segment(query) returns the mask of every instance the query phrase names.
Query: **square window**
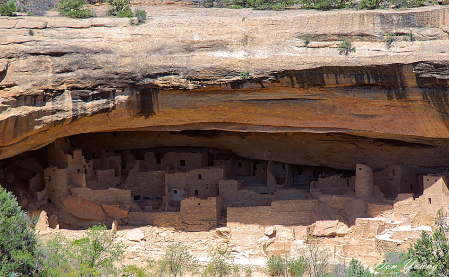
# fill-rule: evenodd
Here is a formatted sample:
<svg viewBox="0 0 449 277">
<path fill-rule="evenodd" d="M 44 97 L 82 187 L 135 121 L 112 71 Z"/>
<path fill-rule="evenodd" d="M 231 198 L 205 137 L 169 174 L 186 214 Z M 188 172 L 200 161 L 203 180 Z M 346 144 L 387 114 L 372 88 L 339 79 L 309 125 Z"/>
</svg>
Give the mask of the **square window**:
<svg viewBox="0 0 449 277">
<path fill-rule="evenodd" d="M 177 189 L 173 190 L 173 194 L 177 194 L 177 190 L 175 190 Z"/>
<path fill-rule="evenodd" d="M 180 160 L 180 166 L 186 166 L 186 161 L 184 160 Z"/>
</svg>

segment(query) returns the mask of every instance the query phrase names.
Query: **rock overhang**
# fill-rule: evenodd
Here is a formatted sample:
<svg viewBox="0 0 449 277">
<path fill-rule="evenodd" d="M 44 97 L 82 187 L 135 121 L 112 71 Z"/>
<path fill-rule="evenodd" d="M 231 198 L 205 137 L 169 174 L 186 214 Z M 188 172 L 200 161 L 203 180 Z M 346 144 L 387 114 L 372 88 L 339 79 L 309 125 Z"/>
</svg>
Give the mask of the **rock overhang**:
<svg viewBox="0 0 449 277">
<path fill-rule="evenodd" d="M 376 146 L 396 144 L 393 157 L 411 145 L 424 153 L 444 153 L 449 135 L 447 128 L 446 72 L 449 55 L 439 51 L 447 45 L 446 33 L 447 9 L 431 7 L 406 11 L 360 11 L 318 12 L 290 11 L 283 13 L 248 11 L 234 12 L 228 17 L 219 16 L 212 10 L 196 21 L 191 9 L 178 16 L 164 17 L 171 12 L 165 11 L 141 26 L 134 27 L 113 19 L 97 19 L 78 21 L 42 18 L 16 19 L 2 19 L 4 36 L 1 42 L 0 67 L 2 98 L 1 114 L 2 146 L 0 157 L 5 158 L 44 146 L 61 137 L 85 133 L 121 131 L 146 131 L 159 132 L 194 130 L 217 130 L 250 136 L 264 134 L 298 138 L 315 133 L 318 140 L 339 140 L 334 137 L 352 137 L 348 141 L 365 140 Z M 406 36 L 409 32 L 415 33 L 416 42 L 398 41 L 388 48 L 383 38 L 392 33 Z M 344 38 L 350 38 L 357 49 L 356 54 L 338 55 L 338 44 Z M 23 23 L 28 21 L 38 31 L 34 37 L 24 35 Z M 304 35 L 310 35 L 313 43 L 308 47 L 303 41 Z M 431 162 L 422 166 L 436 166 Z"/>
</svg>

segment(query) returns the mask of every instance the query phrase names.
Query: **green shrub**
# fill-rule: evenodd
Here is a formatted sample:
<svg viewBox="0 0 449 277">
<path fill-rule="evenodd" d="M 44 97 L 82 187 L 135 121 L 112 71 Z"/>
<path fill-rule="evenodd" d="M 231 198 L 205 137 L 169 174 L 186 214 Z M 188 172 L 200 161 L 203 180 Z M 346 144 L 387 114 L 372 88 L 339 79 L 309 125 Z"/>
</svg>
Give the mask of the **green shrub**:
<svg viewBox="0 0 449 277">
<path fill-rule="evenodd" d="M 349 267 L 346 269 L 344 274 L 340 275 L 340 277 L 373 277 L 376 275 L 372 273 L 371 273 L 368 268 L 363 267 L 363 266 L 358 260 L 352 259 L 350 262 Z"/>
<path fill-rule="evenodd" d="M 239 77 L 241 78 L 239 79 L 245 80 L 249 78 L 249 70 L 248 70 L 241 72 Z"/>
<path fill-rule="evenodd" d="M 351 52 L 356 52 L 355 47 L 352 47 L 352 45 L 350 41 L 349 40 L 345 38 L 339 47 L 339 54 L 342 55 L 347 55 Z"/>
<path fill-rule="evenodd" d="M 28 216 L 19 207 L 15 197 L 0 186 L 0 276 L 36 276 L 37 270 L 35 265 L 37 249 L 37 242 L 35 234 L 30 228 Z"/>
<path fill-rule="evenodd" d="M 298 0 L 226 0 L 222 1 L 218 0 L 206 0 L 205 4 L 202 6 L 209 7 L 215 6 L 219 7 L 236 8 L 252 8 L 258 10 L 284 10 L 284 8 L 293 4 Z"/>
<path fill-rule="evenodd" d="M 108 14 L 113 16 L 122 17 L 133 17 L 134 15 L 130 7 L 131 5 L 131 1 L 129 0 L 109 0 L 111 1 L 107 1 L 111 4 L 109 11 L 108 9 Z M 145 20 L 146 18 L 146 11 L 145 13 Z"/>
<path fill-rule="evenodd" d="M 435 223 L 438 229 L 431 235 L 429 235 L 424 231 L 422 231 L 421 238 L 419 238 L 413 246 L 408 249 L 407 255 L 411 262 L 408 263 L 410 266 L 409 276 L 449 276 L 449 245 L 447 237 L 447 233 L 449 226 L 446 222 L 447 214 L 444 214 L 440 209 L 437 213 Z"/>
<path fill-rule="evenodd" d="M 123 274 L 122 277 L 147 277 L 148 275 L 147 273 L 146 275 L 147 269 L 138 267 L 135 265 L 127 265 L 129 266 L 125 266 L 123 270 Z"/>
<path fill-rule="evenodd" d="M 91 10 L 85 6 L 85 4 L 84 0 L 60 0 L 59 4 L 58 9 L 61 15 L 62 15 L 73 18 L 88 18 L 93 16 L 91 15 L 93 15 Z"/>
<path fill-rule="evenodd" d="M 305 8 L 323 10 L 340 9 L 345 7 L 345 2 L 342 0 L 301 0 L 302 6 Z"/>
<path fill-rule="evenodd" d="M 162 272 L 167 272 L 171 276 L 178 277 L 176 276 L 181 276 L 187 271 L 191 269 L 194 262 L 193 257 L 189 253 L 186 246 L 179 242 L 178 243 L 174 243 L 170 245 L 167 249 L 165 256 L 159 264 L 160 270 Z"/>
<path fill-rule="evenodd" d="M 425 1 L 421 0 L 391 0 L 391 5 L 392 5 L 396 8 L 407 8 L 418 7 L 423 5 Z"/>
<path fill-rule="evenodd" d="M 304 38 L 304 42 L 305 46 L 308 46 L 311 40 L 311 39 L 310 35 L 306 35 Z"/>
<path fill-rule="evenodd" d="M 359 8 L 362 9 L 379 9 L 380 7 L 380 0 L 360 0 L 359 4 Z"/>
<path fill-rule="evenodd" d="M 29 34 L 30 36 L 34 36 L 35 34 L 33 29 L 29 29 Z"/>
<path fill-rule="evenodd" d="M 147 19 L 147 15 L 145 10 L 136 9 L 135 14 L 136 18 L 137 16 L 138 24 L 142 24 L 145 23 L 146 19 Z"/>
<path fill-rule="evenodd" d="M 233 261 L 230 251 L 226 248 L 217 247 L 213 254 L 211 262 L 208 265 L 204 270 L 203 275 L 206 276 L 222 277 L 227 276 L 232 272 L 234 271 L 233 266 L 229 261 Z M 238 266 L 237 269 L 238 271 Z"/>
<path fill-rule="evenodd" d="M 267 273 L 271 276 L 281 276 L 285 275 L 286 267 L 286 262 L 284 258 L 280 255 L 274 255 L 269 258 L 267 262 L 267 268 L 268 272 Z"/>
<path fill-rule="evenodd" d="M 301 257 L 294 259 L 289 260 L 287 263 L 288 271 L 291 276 L 296 277 L 300 277 L 304 275 L 308 268 L 308 266 L 307 262 L 304 257 L 301 256 Z"/>
<path fill-rule="evenodd" d="M 42 250 L 43 259 L 42 264 L 42 276 L 87 276 L 91 277 L 96 276 L 110 276 L 119 272 L 113 263 L 122 258 L 123 252 L 121 244 L 115 244 L 105 226 L 98 225 L 88 229 L 85 237 L 71 241 L 63 237 L 59 236 L 48 241 L 46 245 Z"/>
<path fill-rule="evenodd" d="M 392 43 L 395 41 L 394 37 L 390 34 L 389 33 L 386 37 L 385 41 L 387 48 L 390 48 Z"/>
<path fill-rule="evenodd" d="M 16 11 L 17 11 L 17 7 L 15 2 L 6 2 L 1 5 L 0 6 L 0 15 L 5 16 L 13 16 Z"/>
<path fill-rule="evenodd" d="M 212 256 L 212 259 L 202 273 L 204 277 L 214 276 L 215 277 L 222 277 L 231 275 L 234 276 L 240 276 L 240 268 L 238 265 L 234 264 L 234 260 L 230 252 L 227 247 L 221 248 L 223 247 L 217 247 Z"/>
<path fill-rule="evenodd" d="M 252 277 L 252 269 L 248 267 L 248 269 L 247 267 L 244 271 L 245 273 L 245 277 Z"/>
</svg>

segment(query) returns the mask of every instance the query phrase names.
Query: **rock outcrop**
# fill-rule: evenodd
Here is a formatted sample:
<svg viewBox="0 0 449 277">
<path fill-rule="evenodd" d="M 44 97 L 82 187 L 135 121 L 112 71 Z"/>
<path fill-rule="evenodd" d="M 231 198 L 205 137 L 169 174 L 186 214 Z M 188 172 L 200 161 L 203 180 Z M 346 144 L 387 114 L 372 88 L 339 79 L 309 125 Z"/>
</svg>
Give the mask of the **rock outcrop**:
<svg viewBox="0 0 449 277">
<path fill-rule="evenodd" d="M 130 26 L 122 19 L 100 18 L 77 20 L 44 17 L 0 18 L 0 159 L 42 147 L 58 138 L 83 133 L 122 131 L 164 131 L 158 135 L 167 139 L 162 145 L 220 146 L 245 157 L 271 159 L 286 162 L 329 166 L 352 169 L 358 161 L 378 168 L 399 162 L 417 164 L 421 166 L 436 166 L 447 163 L 448 122 L 449 103 L 447 97 L 449 62 L 448 43 L 449 13 L 446 7 L 427 7 L 402 11 L 286 11 L 281 13 L 264 11 L 151 7 L 148 11 L 148 22 L 139 26 Z M 210 133 L 193 135 L 187 132 L 179 139 L 172 138 L 173 132 L 186 130 L 220 130 L 230 132 L 220 139 Z M 340 56 L 338 46 L 347 37 L 357 52 Z M 384 42 L 388 35 L 396 39 L 391 45 Z M 256 141 L 262 141 L 270 146 L 259 146 Z M 303 39 L 310 36 L 310 43 L 306 45 Z M 304 149 L 301 155 L 291 149 Z M 29 28 L 34 30 L 34 36 L 29 35 Z"/>
</svg>

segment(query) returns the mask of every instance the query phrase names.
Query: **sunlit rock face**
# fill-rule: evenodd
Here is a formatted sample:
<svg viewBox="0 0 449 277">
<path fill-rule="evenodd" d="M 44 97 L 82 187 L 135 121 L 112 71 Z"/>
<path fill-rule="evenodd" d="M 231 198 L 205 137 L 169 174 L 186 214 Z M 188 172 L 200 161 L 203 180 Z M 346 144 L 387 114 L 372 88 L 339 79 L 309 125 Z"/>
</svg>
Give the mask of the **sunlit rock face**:
<svg viewBox="0 0 449 277">
<path fill-rule="evenodd" d="M 427 8 L 396 12 L 376 11 L 313 12 L 289 11 L 282 13 L 251 11 L 199 11 L 187 10 L 182 14 L 166 11 L 158 14 L 157 8 L 150 13 L 146 24 L 136 27 L 113 19 L 78 21 L 42 18 L 18 19 L 1 19 L 0 56 L 0 159 L 6 158 L 47 145 L 58 138 L 82 134 L 104 132 L 119 132 L 117 137 L 109 139 L 107 134 L 100 134 L 101 140 L 90 139 L 93 135 L 79 136 L 79 143 L 134 149 L 139 147 L 182 146 L 212 147 L 229 150 L 243 157 L 268 160 L 267 153 L 271 153 L 271 159 L 284 162 L 351 169 L 359 162 L 378 168 L 397 163 L 428 167 L 442 166 L 447 160 L 448 117 L 447 78 L 449 56 L 446 52 L 448 42 L 446 32 L 447 8 Z M 347 56 L 338 54 L 338 46 L 343 38 L 349 38 L 357 50 Z M 394 34 L 401 38 L 389 45 L 384 42 L 388 34 Z M 35 36 L 28 36 L 28 28 L 38 28 Z M 311 37 L 310 46 L 304 43 L 305 34 Z M 405 41 L 411 31 L 415 41 Z"/>
</svg>

